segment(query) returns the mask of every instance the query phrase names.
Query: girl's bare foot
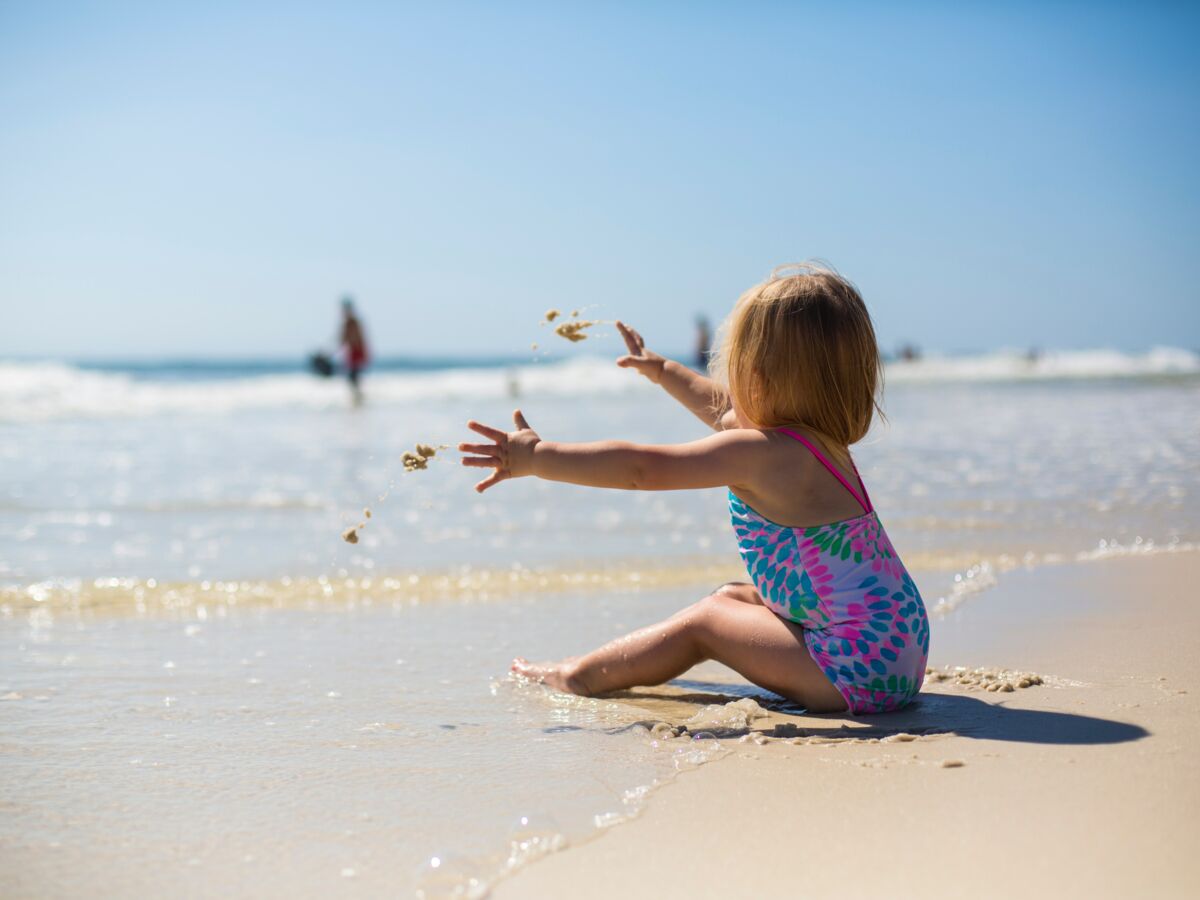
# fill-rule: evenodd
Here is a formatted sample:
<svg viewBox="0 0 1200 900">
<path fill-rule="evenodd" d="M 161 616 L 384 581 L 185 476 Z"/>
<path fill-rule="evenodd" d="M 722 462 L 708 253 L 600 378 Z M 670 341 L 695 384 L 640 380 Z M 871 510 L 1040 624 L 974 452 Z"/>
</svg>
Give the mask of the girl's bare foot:
<svg viewBox="0 0 1200 900">
<path fill-rule="evenodd" d="M 545 663 L 535 664 L 522 657 L 516 657 L 509 668 L 515 674 L 546 685 L 558 691 L 585 696 L 591 695 L 585 684 L 575 674 L 575 657 L 568 658 L 556 663 Z"/>
</svg>

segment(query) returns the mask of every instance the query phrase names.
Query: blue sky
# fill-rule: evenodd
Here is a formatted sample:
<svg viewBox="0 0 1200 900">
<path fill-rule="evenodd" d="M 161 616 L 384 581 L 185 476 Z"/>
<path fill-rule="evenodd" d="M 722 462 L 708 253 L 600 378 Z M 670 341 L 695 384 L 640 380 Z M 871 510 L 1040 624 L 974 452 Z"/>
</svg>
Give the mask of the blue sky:
<svg viewBox="0 0 1200 900">
<path fill-rule="evenodd" d="M 739 293 L 779 263 L 814 255 L 829 259 L 863 288 L 885 349 L 908 339 L 930 349 L 1200 345 L 1200 293 L 1192 261 L 1200 244 L 1200 15 L 1186 6 L 1083 4 L 621 4 L 56 4 L 12 1 L 0 6 L 0 356 L 300 355 L 329 338 L 342 291 L 357 295 L 379 353 L 520 352 L 541 335 L 536 323 L 545 307 L 598 304 L 597 314 L 633 320 L 663 350 L 687 347 L 696 312 L 722 317 Z"/>
</svg>

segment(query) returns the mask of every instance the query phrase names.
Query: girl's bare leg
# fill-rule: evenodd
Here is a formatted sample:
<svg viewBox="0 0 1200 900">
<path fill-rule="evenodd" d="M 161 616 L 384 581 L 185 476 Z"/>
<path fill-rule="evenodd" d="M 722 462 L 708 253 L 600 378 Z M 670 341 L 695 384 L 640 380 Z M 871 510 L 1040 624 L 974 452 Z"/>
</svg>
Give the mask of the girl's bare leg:
<svg viewBox="0 0 1200 900">
<path fill-rule="evenodd" d="M 512 670 L 561 690 L 588 696 L 639 686 L 660 684 L 679 676 L 703 660 L 718 660 L 758 685 L 800 703 L 813 712 L 843 711 L 847 704 L 813 660 L 806 647 L 801 628 L 780 618 L 762 604 L 756 590 L 748 584 L 722 586 L 718 591 L 660 623 L 639 630 L 611 642 L 584 656 L 538 666 L 518 657 Z"/>
</svg>

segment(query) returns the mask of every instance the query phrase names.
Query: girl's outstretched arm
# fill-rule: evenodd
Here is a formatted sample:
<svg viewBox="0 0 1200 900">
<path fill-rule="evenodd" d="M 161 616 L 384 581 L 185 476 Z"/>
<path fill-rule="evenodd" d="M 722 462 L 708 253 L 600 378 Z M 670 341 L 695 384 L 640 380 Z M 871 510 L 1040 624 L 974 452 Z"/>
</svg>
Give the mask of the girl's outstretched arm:
<svg viewBox="0 0 1200 900">
<path fill-rule="evenodd" d="M 543 441 L 518 410 L 513 413 L 517 431 L 507 433 L 471 420 L 467 427 L 490 440 L 487 444 L 460 443 L 459 450 L 468 455 L 462 459 L 463 466 L 489 468 L 494 471 L 475 486 L 479 493 L 506 479 L 533 475 L 548 480 L 588 486 L 630 490 L 676 490 L 725 486 L 736 487 L 754 484 L 767 464 L 768 439 L 762 432 L 750 429 L 729 430 L 694 442 L 675 445 L 640 445 L 618 441 L 568 443 Z"/>
<path fill-rule="evenodd" d="M 725 389 L 716 389 L 713 381 L 684 365 L 647 349 L 643 339 L 637 331 L 619 321 L 615 324 L 625 342 L 629 353 L 616 361 L 618 366 L 633 369 L 658 385 L 711 428 L 719 431 L 730 426 L 730 420 L 722 418 L 731 407 Z"/>
</svg>

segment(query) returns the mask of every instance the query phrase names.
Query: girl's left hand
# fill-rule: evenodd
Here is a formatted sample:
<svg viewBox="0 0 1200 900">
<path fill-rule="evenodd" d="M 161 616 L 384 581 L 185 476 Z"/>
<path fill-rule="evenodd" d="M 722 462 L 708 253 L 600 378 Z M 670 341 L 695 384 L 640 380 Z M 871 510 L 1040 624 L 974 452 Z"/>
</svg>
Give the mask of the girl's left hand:
<svg viewBox="0 0 1200 900">
<path fill-rule="evenodd" d="M 462 460 L 463 466 L 491 468 L 495 470 L 486 478 L 475 485 L 476 491 L 481 493 L 501 481 L 533 474 L 534 449 L 541 440 L 539 436 L 529 425 L 518 408 L 513 415 L 516 431 L 507 433 L 472 420 L 467 423 L 469 428 L 493 442 L 489 444 L 460 443 L 458 449 L 467 455 Z"/>
<path fill-rule="evenodd" d="M 616 363 L 619 367 L 632 368 L 656 384 L 661 384 L 666 358 L 646 348 L 644 339 L 638 332 L 621 321 L 617 321 L 616 326 L 626 345 L 629 353 L 617 359 Z"/>
</svg>

